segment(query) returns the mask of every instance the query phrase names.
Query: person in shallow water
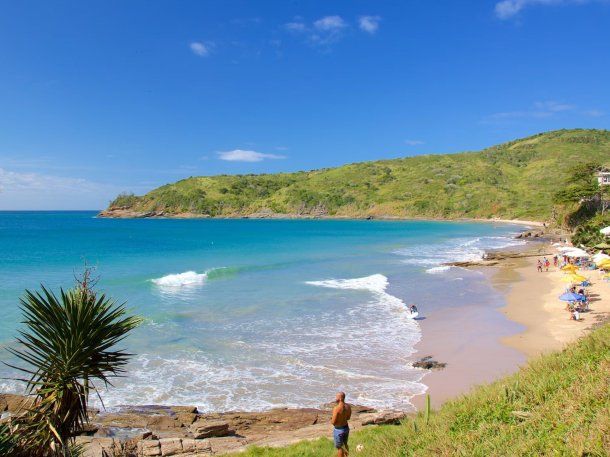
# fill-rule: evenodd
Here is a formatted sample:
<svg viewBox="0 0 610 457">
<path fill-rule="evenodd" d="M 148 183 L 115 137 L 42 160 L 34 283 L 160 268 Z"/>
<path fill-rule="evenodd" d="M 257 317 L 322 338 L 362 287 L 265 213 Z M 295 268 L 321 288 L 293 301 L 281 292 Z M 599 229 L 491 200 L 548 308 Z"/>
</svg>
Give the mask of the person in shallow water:
<svg viewBox="0 0 610 457">
<path fill-rule="evenodd" d="M 415 304 L 411 304 L 409 307 L 409 310 L 411 314 L 419 312 L 418 311 L 418 310 Z"/>
<path fill-rule="evenodd" d="M 334 441 L 334 445 L 337 450 L 337 455 L 340 457 L 348 456 L 349 452 L 348 442 L 349 434 L 349 427 L 348 422 L 351 417 L 351 409 L 350 405 L 345 403 L 345 392 L 339 392 L 336 396 L 337 405 L 333 409 L 331 422 L 334 427 L 333 435 Z"/>
</svg>

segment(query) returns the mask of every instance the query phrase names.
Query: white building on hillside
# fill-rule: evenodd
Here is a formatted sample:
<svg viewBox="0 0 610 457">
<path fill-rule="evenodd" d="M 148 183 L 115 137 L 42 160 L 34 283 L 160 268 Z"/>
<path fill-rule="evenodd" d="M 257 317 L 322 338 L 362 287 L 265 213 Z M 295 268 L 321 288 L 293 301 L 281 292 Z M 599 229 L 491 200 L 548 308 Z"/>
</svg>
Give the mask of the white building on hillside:
<svg viewBox="0 0 610 457">
<path fill-rule="evenodd" d="M 597 177 L 598 183 L 601 187 L 602 186 L 610 185 L 610 171 L 606 170 L 605 170 L 597 172 Z"/>
</svg>

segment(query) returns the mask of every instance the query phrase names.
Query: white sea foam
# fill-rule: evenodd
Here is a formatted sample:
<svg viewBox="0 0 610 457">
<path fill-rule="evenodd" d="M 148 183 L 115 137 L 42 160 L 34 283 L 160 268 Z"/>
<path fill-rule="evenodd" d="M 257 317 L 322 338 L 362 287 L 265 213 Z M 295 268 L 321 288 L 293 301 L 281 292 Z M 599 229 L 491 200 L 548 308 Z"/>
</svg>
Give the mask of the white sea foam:
<svg viewBox="0 0 610 457">
<path fill-rule="evenodd" d="M 394 253 L 402 257 L 404 264 L 433 267 L 443 266 L 442 264 L 453 262 L 457 262 L 476 261 L 481 260 L 487 250 L 496 249 L 501 249 L 512 246 L 523 245 L 525 241 L 512 238 L 508 236 L 484 236 L 473 238 L 461 238 L 449 240 L 440 243 L 426 244 L 420 244 L 403 248 L 395 251 Z M 445 270 L 438 270 L 430 267 L 426 272 L 434 274 Z"/>
<path fill-rule="evenodd" d="M 239 349 L 227 359 L 219 351 L 181 349 L 161 354 L 144 353 L 134 359 L 128 368 L 129 378 L 116 380 L 115 386 L 102 394 L 105 404 L 112 406 L 124 404 L 193 404 L 202 411 L 261 410 L 277 407 L 318 407 L 327 400 L 328 388 L 348 390 L 352 402 L 379 408 L 393 408 L 412 409 L 410 397 L 425 392 L 426 387 L 421 381 L 424 373 L 411 367 L 411 357 L 421 336 L 418 323 L 407 318 L 403 301 L 387 292 L 388 278 L 379 274 L 361 278 L 311 281 L 310 285 L 334 290 L 346 304 L 344 310 L 314 311 L 297 315 L 269 317 L 240 321 L 229 320 L 216 325 L 222 326 L 221 334 L 232 335 L 221 343 Z M 163 330 L 150 326 L 152 333 Z"/>
<path fill-rule="evenodd" d="M 448 271 L 453 267 L 449 266 L 436 266 L 438 267 L 433 267 L 426 270 L 426 273 L 431 274 L 438 274 L 443 273 Z"/>
<path fill-rule="evenodd" d="M 187 286 L 195 286 L 202 285 L 205 281 L 207 277 L 207 273 L 198 273 L 194 271 L 186 271 L 186 272 L 175 274 L 171 274 L 151 280 L 154 284 L 162 288 L 177 288 Z"/>
</svg>

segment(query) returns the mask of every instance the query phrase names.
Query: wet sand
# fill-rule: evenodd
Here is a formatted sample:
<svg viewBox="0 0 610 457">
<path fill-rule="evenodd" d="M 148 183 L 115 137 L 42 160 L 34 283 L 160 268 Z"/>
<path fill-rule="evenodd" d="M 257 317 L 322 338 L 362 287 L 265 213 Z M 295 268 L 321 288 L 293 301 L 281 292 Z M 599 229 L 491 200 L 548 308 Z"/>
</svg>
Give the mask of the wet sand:
<svg viewBox="0 0 610 457">
<path fill-rule="evenodd" d="M 529 359 L 548 352 L 558 350 L 582 336 L 596 324 L 610 317 L 610 284 L 601 280 L 600 271 L 578 272 L 591 279 L 593 285 L 588 289 L 591 296 L 591 311 L 583 314 L 583 320 L 579 322 L 571 321 L 563 303 L 557 299 L 565 290 L 567 284 L 560 280 L 564 275 L 559 269 L 551 267 L 548 272 L 538 273 L 536 267 L 537 257 L 506 259 L 491 267 L 474 267 L 488 275 L 492 284 L 504 297 L 505 306 L 499 307 L 475 302 L 471 305 L 431 314 L 421 322 L 423 337 L 417 348 L 417 357 L 432 355 L 436 361 L 448 363 L 445 369 L 428 372 L 422 382 L 427 385 L 433 407 L 438 407 L 445 401 L 466 393 L 475 386 L 492 381 L 515 371 Z M 412 400 L 416 407 L 421 409 L 425 402 L 425 395 L 419 395 Z M 549 244 L 528 247 L 552 252 Z"/>
</svg>

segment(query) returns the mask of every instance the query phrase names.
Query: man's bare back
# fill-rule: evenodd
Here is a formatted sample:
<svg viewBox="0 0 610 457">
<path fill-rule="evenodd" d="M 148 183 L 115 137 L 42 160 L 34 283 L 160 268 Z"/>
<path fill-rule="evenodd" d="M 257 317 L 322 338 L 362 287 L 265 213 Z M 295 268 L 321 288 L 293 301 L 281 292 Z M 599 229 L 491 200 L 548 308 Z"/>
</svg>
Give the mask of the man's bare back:
<svg viewBox="0 0 610 457">
<path fill-rule="evenodd" d="M 343 401 L 339 401 L 333 409 L 333 411 L 331 423 L 336 427 L 343 427 L 347 425 L 349 420 L 351 417 L 351 407 Z"/>
<path fill-rule="evenodd" d="M 333 409 L 331 422 L 334 427 L 333 433 L 334 445 L 337 450 L 337 457 L 347 457 L 349 453 L 348 438 L 349 440 L 349 429 L 348 422 L 351 417 L 351 406 L 345 403 L 345 393 L 339 392 L 336 397 L 337 404 Z"/>
</svg>

